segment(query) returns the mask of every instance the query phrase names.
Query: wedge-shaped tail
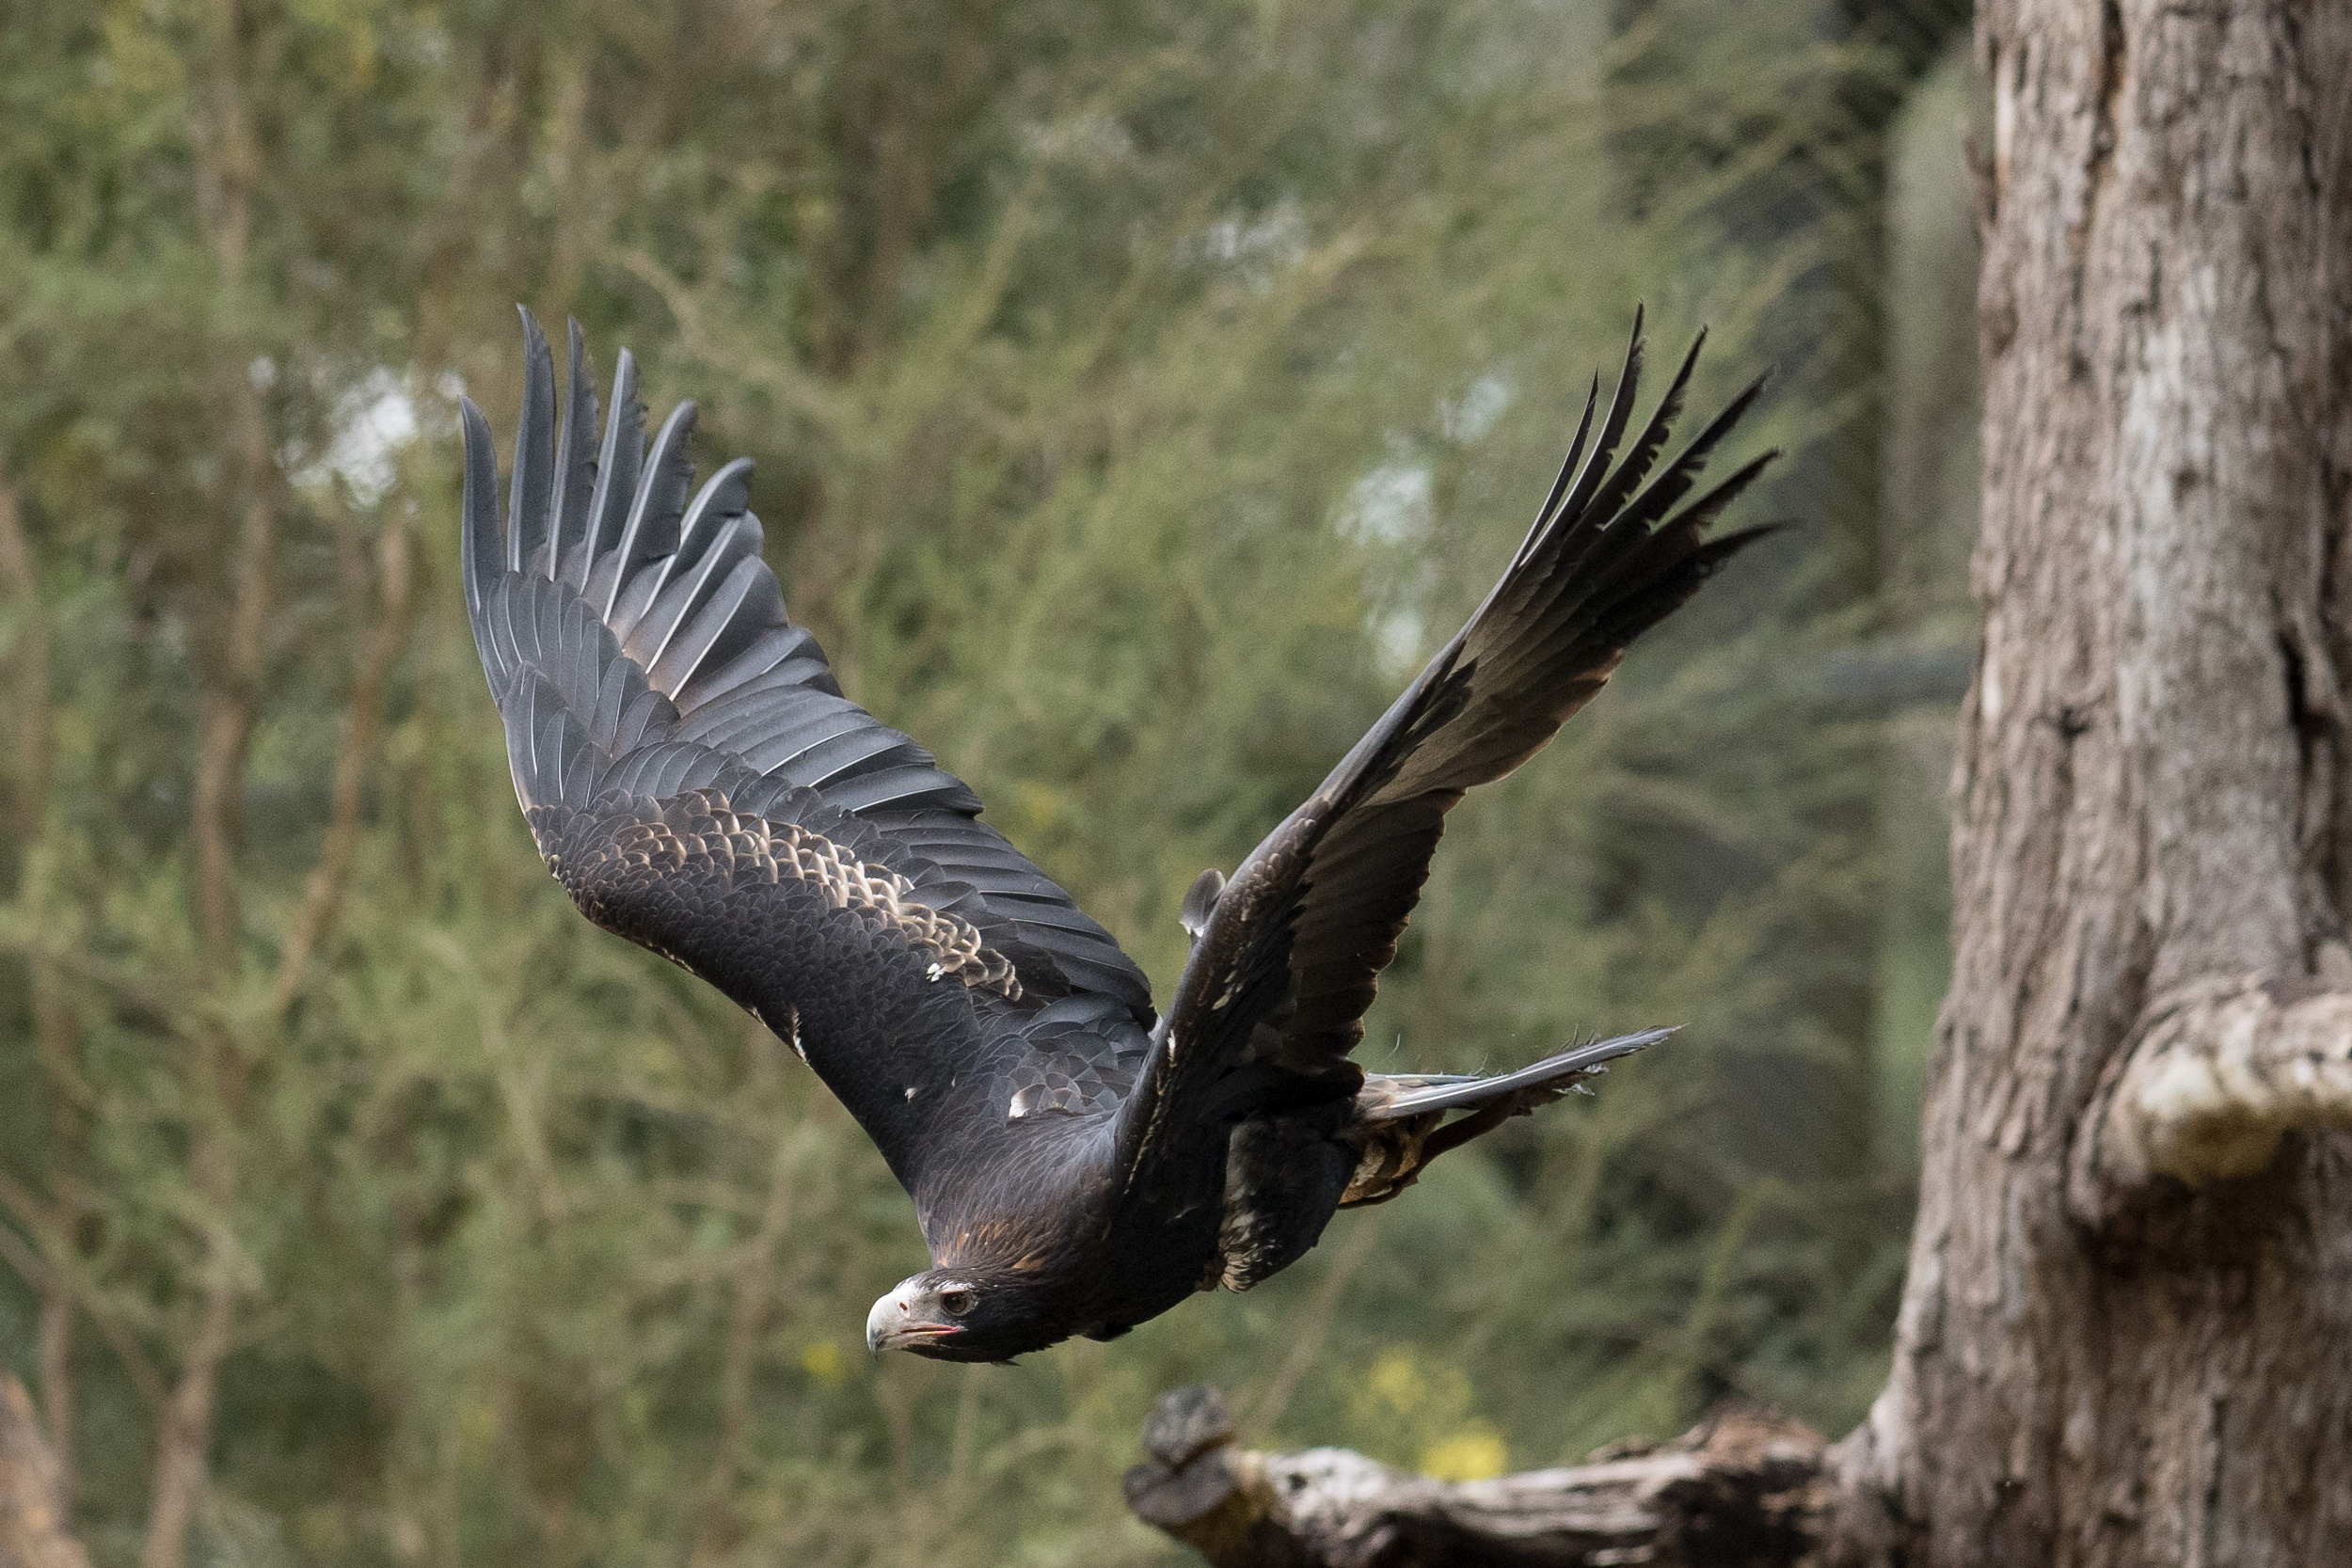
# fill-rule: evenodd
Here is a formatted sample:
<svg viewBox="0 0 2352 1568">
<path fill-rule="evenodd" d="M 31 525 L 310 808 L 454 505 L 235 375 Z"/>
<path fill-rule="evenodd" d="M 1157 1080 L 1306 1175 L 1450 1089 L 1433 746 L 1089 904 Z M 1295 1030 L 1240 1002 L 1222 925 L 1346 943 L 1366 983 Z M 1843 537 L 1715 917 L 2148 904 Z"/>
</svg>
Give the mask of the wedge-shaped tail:
<svg viewBox="0 0 2352 1568">
<path fill-rule="evenodd" d="M 1360 1119 L 1373 1125 L 1448 1110 L 1483 1107 L 1502 1099 L 1540 1090 L 1553 1097 L 1569 1091 L 1579 1079 L 1607 1071 L 1607 1064 L 1670 1037 L 1675 1028 L 1655 1028 L 1572 1048 L 1518 1069 L 1497 1075 L 1368 1075 L 1365 1092 L 1359 1097 Z"/>
</svg>

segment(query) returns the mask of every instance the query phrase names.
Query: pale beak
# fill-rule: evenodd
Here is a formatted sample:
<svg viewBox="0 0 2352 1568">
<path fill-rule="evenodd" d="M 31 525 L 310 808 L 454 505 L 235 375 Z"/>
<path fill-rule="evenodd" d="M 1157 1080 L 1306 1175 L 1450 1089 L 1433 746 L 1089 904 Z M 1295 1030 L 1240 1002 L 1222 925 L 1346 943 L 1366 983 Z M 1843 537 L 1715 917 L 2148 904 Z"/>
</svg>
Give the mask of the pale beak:
<svg viewBox="0 0 2352 1568">
<path fill-rule="evenodd" d="M 878 1300 L 870 1311 L 866 1327 L 866 1340 L 870 1353 L 878 1354 L 882 1349 L 947 1338 L 961 1331 L 959 1325 L 930 1321 L 915 1316 L 898 1293 L 893 1291 Z"/>
</svg>

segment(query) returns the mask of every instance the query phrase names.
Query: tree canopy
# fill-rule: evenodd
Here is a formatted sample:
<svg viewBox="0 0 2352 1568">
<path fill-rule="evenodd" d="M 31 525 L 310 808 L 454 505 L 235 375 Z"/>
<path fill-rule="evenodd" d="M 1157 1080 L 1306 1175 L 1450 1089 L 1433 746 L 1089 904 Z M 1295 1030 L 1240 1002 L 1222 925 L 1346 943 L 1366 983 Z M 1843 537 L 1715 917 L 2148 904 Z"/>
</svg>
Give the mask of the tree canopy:
<svg viewBox="0 0 2352 1568">
<path fill-rule="evenodd" d="M 1150 1561 L 1169 1550 L 1122 1515 L 1116 1479 L 1152 1394 L 1202 1377 L 1242 1392 L 1246 1425 L 1460 1475 L 1552 1461 L 1636 1429 L 1663 1434 L 1732 1388 L 1841 1430 L 1880 1384 L 1909 1207 L 1921 1016 L 1941 988 L 1940 742 L 1908 705 L 1965 618 L 1958 562 L 1972 520 L 1961 78 L 1931 77 L 1914 125 L 1889 110 L 1934 52 L 1810 3 L 1298 0 L 1283 5 L 577 0 L 524 8 L 437 0 L 0 3 L 0 554 L 8 826 L 0 857 L 0 1361 L 35 1384 L 100 1562 L 257 1561 Z M 514 406 L 517 300 L 637 352 L 655 412 L 696 399 L 701 466 L 750 454 L 771 561 L 853 696 L 975 784 L 993 822 L 1109 925 L 1166 991 L 1183 958 L 1177 901 L 1201 867 L 1232 863 L 1311 785 L 1483 592 L 1524 529 L 1593 371 L 1613 365 L 1638 301 L 1662 351 L 1709 325 L 1701 402 L 1776 369 L 1759 436 L 1796 453 L 1765 505 L 1808 526 L 1758 550 L 1657 637 L 1535 765 L 1459 811 L 1370 1026 L 1371 1062 L 1438 1069 L 1531 1060 L 1578 1032 L 1686 1024 L 1581 1109 L 1513 1125 L 1394 1210 L 1350 1217 L 1281 1282 L 1011 1369 L 866 1364 L 856 1336 L 869 1299 L 923 1261 L 896 1184 L 822 1088 L 721 1000 L 575 916 L 521 826 L 458 593 L 454 394 Z"/>
</svg>

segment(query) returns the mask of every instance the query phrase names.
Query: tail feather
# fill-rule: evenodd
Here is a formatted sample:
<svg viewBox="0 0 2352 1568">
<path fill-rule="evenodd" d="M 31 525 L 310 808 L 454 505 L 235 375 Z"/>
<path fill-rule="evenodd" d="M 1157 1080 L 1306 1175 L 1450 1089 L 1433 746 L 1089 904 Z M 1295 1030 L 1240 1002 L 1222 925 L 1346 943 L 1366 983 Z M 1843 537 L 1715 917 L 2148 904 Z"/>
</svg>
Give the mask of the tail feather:
<svg viewBox="0 0 2352 1568">
<path fill-rule="evenodd" d="M 1567 1050 L 1518 1069 L 1500 1075 L 1421 1075 L 1409 1077 L 1368 1074 L 1368 1090 L 1377 1084 L 1395 1091 L 1362 1117 L 1366 1123 L 1396 1120 L 1438 1111 L 1481 1107 L 1500 1098 L 1531 1089 L 1554 1088 L 1564 1093 L 1573 1079 L 1606 1070 L 1606 1064 L 1668 1038 L 1677 1029 L 1665 1026 L 1626 1035 Z"/>
<path fill-rule="evenodd" d="M 1576 1047 L 1513 1072 L 1498 1075 L 1369 1075 L 1358 1096 L 1345 1142 L 1358 1158 L 1339 1202 L 1343 1208 L 1385 1202 L 1414 1183 L 1432 1161 L 1518 1116 L 1581 1086 L 1582 1077 L 1606 1070 L 1607 1063 L 1666 1038 L 1674 1029 L 1657 1028 Z M 1469 1114 L 1448 1118 L 1457 1109 Z"/>
</svg>

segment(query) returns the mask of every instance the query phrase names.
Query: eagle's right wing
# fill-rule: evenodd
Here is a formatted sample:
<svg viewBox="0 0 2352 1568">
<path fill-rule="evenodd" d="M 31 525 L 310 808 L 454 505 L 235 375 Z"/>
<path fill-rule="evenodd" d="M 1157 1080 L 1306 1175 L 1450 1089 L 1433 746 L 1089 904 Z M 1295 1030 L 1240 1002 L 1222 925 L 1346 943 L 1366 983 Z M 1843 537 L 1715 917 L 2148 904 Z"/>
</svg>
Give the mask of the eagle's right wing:
<svg viewBox="0 0 2352 1568">
<path fill-rule="evenodd" d="M 792 1043 L 865 1128 L 919 1204 L 922 1172 L 944 1153 L 965 1159 L 1021 1108 L 1026 1077 L 1065 1103 L 1085 1099 L 1088 1073 L 1119 1075 L 1118 1040 L 1140 1042 L 1152 1019 L 1145 978 L 1106 932 L 994 830 L 977 820 L 981 802 L 919 747 L 844 697 L 813 637 L 789 621 L 747 503 L 748 461 L 730 463 L 690 499 L 691 404 L 680 405 L 645 453 L 631 358 L 623 351 L 601 444 L 583 341 L 572 326 L 569 394 L 557 430 L 551 355 L 528 313 L 525 394 L 507 528 L 499 526 L 495 442 L 480 411 L 466 402 L 464 587 L 478 650 L 504 721 L 515 787 L 544 860 L 588 917 L 704 976 Z M 1009 1020 L 1081 1050 L 1034 1061 Z"/>
<path fill-rule="evenodd" d="M 1221 1170 L 1224 1131 L 1245 1115 L 1353 1096 L 1363 1077 L 1349 1056 L 1361 1036 L 1361 1020 L 1422 889 L 1447 813 L 1470 787 L 1502 777 L 1531 756 L 1609 679 L 1630 641 L 1686 600 L 1724 559 L 1767 530 L 1706 541 L 1704 531 L 1774 455 L 1765 453 L 1687 502 L 1706 458 L 1753 400 L 1761 383 L 1744 390 L 1655 478 L 1648 477 L 1688 386 L 1697 344 L 1621 463 L 1612 463 L 1629 419 L 1643 355 L 1638 315 L 1625 367 L 1591 453 L 1579 465 L 1597 403 L 1597 385 L 1558 478 L 1509 568 L 1468 623 L 1303 803 L 1252 851 L 1199 922 L 1199 936 L 1135 1097 L 1123 1107 L 1120 1160 L 1131 1205 L 1193 1204 L 1203 1163 Z"/>
</svg>

